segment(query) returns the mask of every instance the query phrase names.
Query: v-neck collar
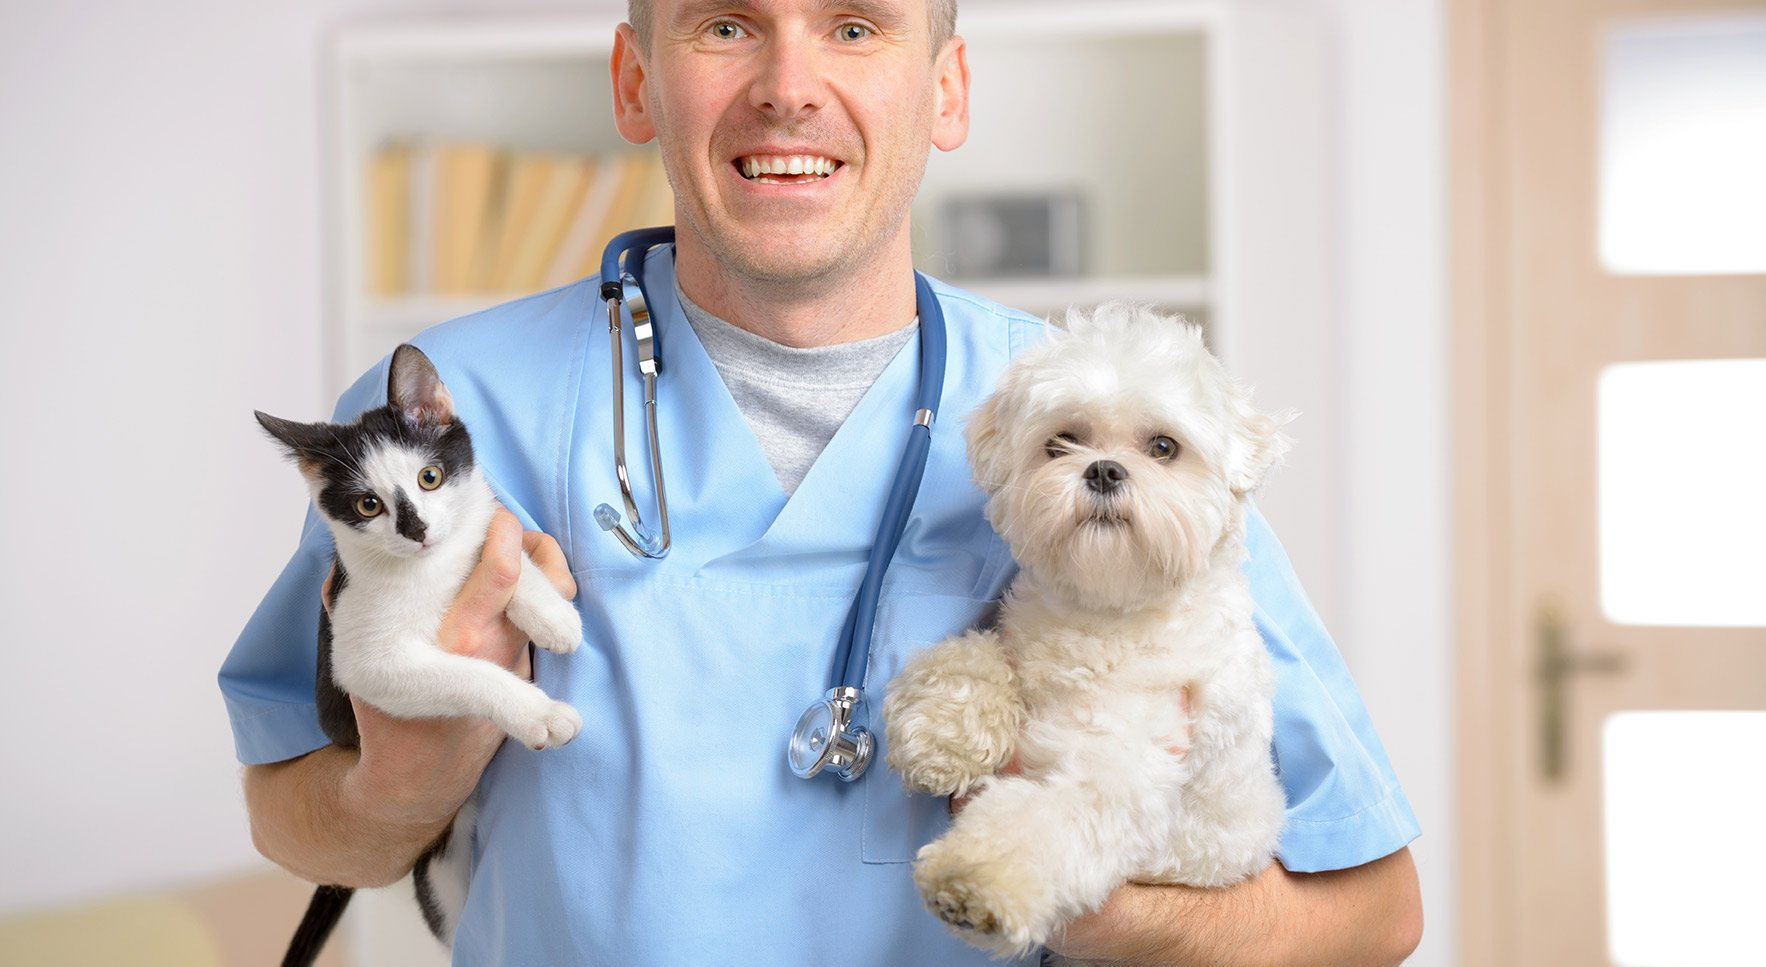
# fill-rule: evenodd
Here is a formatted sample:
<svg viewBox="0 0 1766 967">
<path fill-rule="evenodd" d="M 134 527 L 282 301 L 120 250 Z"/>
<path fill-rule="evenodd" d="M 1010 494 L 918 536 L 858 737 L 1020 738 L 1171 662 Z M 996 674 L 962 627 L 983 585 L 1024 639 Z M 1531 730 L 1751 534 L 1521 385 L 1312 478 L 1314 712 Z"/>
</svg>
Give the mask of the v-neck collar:
<svg viewBox="0 0 1766 967">
<path fill-rule="evenodd" d="M 829 567 L 864 564 L 914 417 L 913 396 L 920 358 L 919 339 L 909 339 L 862 397 L 814 462 L 792 496 L 788 500 L 756 437 L 688 321 L 676 297 L 672 245 L 654 250 L 645 262 L 645 286 L 657 328 L 663 369 L 657 387 L 675 544 L 671 556 L 697 570 L 740 561 L 793 558 L 792 568 L 801 568 L 803 555 L 820 555 Z"/>
</svg>

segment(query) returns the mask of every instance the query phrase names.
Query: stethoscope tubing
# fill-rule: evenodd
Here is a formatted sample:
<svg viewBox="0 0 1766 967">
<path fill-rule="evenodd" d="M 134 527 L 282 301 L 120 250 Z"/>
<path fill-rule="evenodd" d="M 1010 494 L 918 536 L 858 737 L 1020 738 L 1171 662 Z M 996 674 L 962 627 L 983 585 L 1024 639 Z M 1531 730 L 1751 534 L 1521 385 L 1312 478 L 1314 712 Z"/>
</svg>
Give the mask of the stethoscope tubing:
<svg viewBox="0 0 1766 967">
<path fill-rule="evenodd" d="M 790 751 L 791 768 L 806 779 L 827 767 L 848 782 L 863 774 L 874 746 L 867 730 L 851 720 L 862 698 L 884 577 L 902 539 L 924 475 L 944 383 L 947 345 L 944 315 L 927 277 L 914 273 L 920 359 L 919 380 L 912 423 L 868 556 L 866 569 L 846 619 L 828 674 L 831 683 L 827 697 L 806 711 L 799 730 L 823 720 L 836 733 L 822 746 L 810 745 L 816 757 L 800 764 Z M 633 530 L 627 534 L 612 508 L 604 504 L 596 507 L 596 520 L 637 557 L 659 559 L 669 552 L 670 534 L 657 427 L 657 379 L 661 368 L 660 337 L 643 283 L 644 260 L 652 247 L 674 241 L 673 227 L 631 230 L 615 236 L 602 254 L 599 294 L 607 306 L 611 339 L 616 473 Z M 644 387 L 651 462 L 661 526 L 660 540 L 650 533 L 639 516 L 625 461 L 620 333 L 622 306 L 630 312 Z M 800 742 L 794 729 L 792 749 Z M 628 296 L 627 283 L 637 290 Z"/>
<path fill-rule="evenodd" d="M 946 361 L 946 334 L 942 310 L 924 275 L 915 273 L 921 359 L 915 417 L 872 545 L 865 574 L 846 624 L 830 676 L 831 688 L 846 684 L 863 689 L 883 579 L 901 540 L 923 476 L 929 454 L 931 431 L 941 399 Z"/>
</svg>

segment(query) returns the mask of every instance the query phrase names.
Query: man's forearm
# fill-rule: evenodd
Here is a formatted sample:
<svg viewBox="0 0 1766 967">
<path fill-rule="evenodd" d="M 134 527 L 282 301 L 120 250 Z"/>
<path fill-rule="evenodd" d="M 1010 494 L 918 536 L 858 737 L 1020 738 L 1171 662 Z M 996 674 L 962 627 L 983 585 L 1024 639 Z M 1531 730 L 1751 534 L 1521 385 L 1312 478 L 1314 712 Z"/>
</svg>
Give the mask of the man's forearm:
<svg viewBox="0 0 1766 967">
<path fill-rule="evenodd" d="M 245 790 L 254 844 L 264 856 L 310 882 L 359 887 L 385 886 L 400 879 L 451 820 L 451 815 L 391 816 L 360 783 L 358 751 L 330 745 L 300 758 L 279 763 L 246 767 Z"/>
<path fill-rule="evenodd" d="M 1390 967 L 1402 962 L 1415 948 L 1421 936 L 1422 916 L 1414 868 L 1407 849 L 1355 869 L 1313 874 L 1291 874 L 1274 864 L 1253 880 L 1220 890 L 1131 885 L 1118 890 L 1103 909 L 1070 925 L 1066 936 L 1051 945 L 1068 956 L 1142 964 L 1171 964 L 1186 967 Z"/>
</svg>

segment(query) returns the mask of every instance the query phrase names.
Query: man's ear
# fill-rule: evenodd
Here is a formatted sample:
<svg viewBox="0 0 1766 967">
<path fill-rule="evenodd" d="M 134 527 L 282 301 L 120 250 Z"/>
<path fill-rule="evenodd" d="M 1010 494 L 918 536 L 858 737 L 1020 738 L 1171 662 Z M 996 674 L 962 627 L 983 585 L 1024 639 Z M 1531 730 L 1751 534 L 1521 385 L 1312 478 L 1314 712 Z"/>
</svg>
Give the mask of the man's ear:
<svg viewBox="0 0 1766 967">
<path fill-rule="evenodd" d="M 634 144 L 644 144 L 654 139 L 656 133 L 647 103 L 647 58 L 631 24 L 622 23 L 617 28 L 610 64 L 613 115 L 618 131 L 625 140 Z"/>
<path fill-rule="evenodd" d="M 966 44 L 961 36 L 952 36 L 936 59 L 937 81 L 936 113 L 932 139 L 933 144 L 942 151 L 951 151 L 965 143 L 969 127 L 969 72 L 966 62 Z"/>
</svg>

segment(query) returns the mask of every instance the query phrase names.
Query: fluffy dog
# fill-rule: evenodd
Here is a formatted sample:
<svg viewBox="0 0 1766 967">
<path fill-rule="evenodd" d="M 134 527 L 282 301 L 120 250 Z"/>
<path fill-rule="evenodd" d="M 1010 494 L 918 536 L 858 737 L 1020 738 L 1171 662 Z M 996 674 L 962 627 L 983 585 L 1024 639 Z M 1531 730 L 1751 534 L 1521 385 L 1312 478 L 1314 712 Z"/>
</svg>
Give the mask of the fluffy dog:
<svg viewBox="0 0 1766 967">
<path fill-rule="evenodd" d="M 1022 569 L 1003 602 L 996 630 L 973 631 L 917 654 L 888 688 L 883 710 L 889 761 L 909 790 L 940 795 L 974 794 L 943 837 L 919 850 L 913 875 L 927 906 L 967 941 L 1001 955 L 1019 954 L 1043 943 L 1068 920 L 1095 909 L 1125 880 L 1213 887 L 1231 884 L 1267 866 L 1282 826 L 1284 801 L 1271 761 L 1273 676 L 1244 572 L 1243 502 L 1289 445 L 1277 431 L 1288 417 L 1263 415 L 1205 347 L 1198 328 L 1140 307 L 1113 305 L 1068 316 L 1067 329 L 1020 355 L 967 427 L 968 452 L 994 528 L 1007 540 Z M 1017 774 L 994 775 L 1015 759 Z"/>
</svg>

